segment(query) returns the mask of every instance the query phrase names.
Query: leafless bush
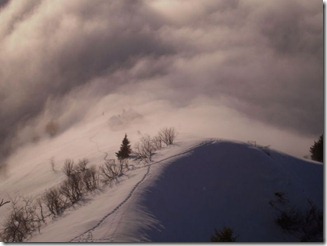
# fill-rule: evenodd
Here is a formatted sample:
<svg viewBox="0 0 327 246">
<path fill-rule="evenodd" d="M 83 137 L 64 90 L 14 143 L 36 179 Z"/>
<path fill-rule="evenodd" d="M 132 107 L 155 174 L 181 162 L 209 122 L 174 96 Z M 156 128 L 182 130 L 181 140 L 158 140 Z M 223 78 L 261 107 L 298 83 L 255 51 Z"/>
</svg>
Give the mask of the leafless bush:
<svg viewBox="0 0 327 246">
<path fill-rule="evenodd" d="M 167 146 L 173 144 L 176 137 L 176 132 L 174 128 L 170 127 L 171 128 L 164 128 L 160 130 L 159 135 L 159 136 L 161 139 Z"/>
<path fill-rule="evenodd" d="M 89 162 L 87 159 L 83 159 L 78 162 L 77 166 L 74 166 L 73 169 L 75 175 L 78 175 L 82 182 L 81 187 L 83 187 L 84 192 L 92 191 L 98 188 L 98 180 L 99 180 L 97 171 L 95 167 L 96 166 L 87 167 L 89 166 L 87 166 Z"/>
<path fill-rule="evenodd" d="M 122 172 L 121 165 L 120 167 L 113 163 L 107 161 L 103 166 L 100 166 L 100 171 L 101 181 L 105 184 L 110 184 L 114 181 L 118 181 L 118 178 Z"/>
<path fill-rule="evenodd" d="M 235 242 L 236 240 L 236 236 L 234 234 L 234 230 L 229 227 L 224 227 L 223 229 L 219 230 L 215 229 L 215 233 L 214 234 L 211 238 L 211 242 Z"/>
<path fill-rule="evenodd" d="M 67 178 L 61 184 L 58 188 L 53 188 L 47 191 L 43 197 L 43 200 L 46 206 L 49 210 L 52 215 L 57 216 L 61 214 L 67 206 L 73 205 L 79 201 L 80 201 L 84 194 L 90 191 L 97 189 L 99 185 L 99 175 L 96 168 L 93 166 L 89 167 L 87 166 L 89 162 L 87 159 L 80 160 L 76 166 L 73 160 L 67 159 L 64 164 L 63 171 Z"/>
<path fill-rule="evenodd" d="M 120 172 L 119 176 L 121 176 L 127 171 L 130 169 L 129 164 L 129 163 L 128 159 L 121 159 L 123 160 L 119 160 L 119 166 L 120 164 L 119 168 Z"/>
<path fill-rule="evenodd" d="M 47 217 L 44 214 L 43 202 L 42 198 L 38 198 L 36 201 L 36 205 L 37 205 L 39 209 L 38 212 L 39 210 L 39 214 L 38 216 L 40 221 L 43 221 L 41 222 L 46 223 L 45 218 Z"/>
<path fill-rule="evenodd" d="M 285 194 L 280 192 L 275 192 L 275 200 L 271 200 L 269 203 L 279 214 L 275 221 L 279 225 L 282 230 L 295 236 L 302 242 L 323 242 L 323 211 L 319 210 L 313 203 L 312 201 L 308 200 L 308 207 L 304 210 L 295 207 L 290 204 L 288 199 L 285 198 Z"/>
<path fill-rule="evenodd" d="M 6 220 L 4 224 L 3 229 L 1 233 L 2 240 L 5 242 L 21 242 L 32 234 L 35 230 L 39 230 L 41 226 L 41 222 L 37 215 L 35 206 L 30 199 L 25 199 L 25 197 L 22 201 L 18 200 L 12 202 L 12 209 L 10 214 Z"/>
<path fill-rule="evenodd" d="M 87 164 L 90 162 L 86 159 L 83 159 L 79 161 L 76 168 L 74 169 L 78 172 L 85 172 L 87 168 Z"/>
<path fill-rule="evenodd" d="M 79 201 L 82 198 L 83 194 L 83 185 L 82 178 L 81 174 L 77 172 L 73 172 L 68 178 L 67 176 L 67 180 L 64 181 L 60 187 L 60 193 L 64 195 L 71 203 L 72 205 Z"/>
<path fill-rule="evenodd" d="M 57 216 L 61 214 L 64 210 L 66 206 L 61 193 L 60 192 L 58 188 L 54 187 L 46 191 L 44 195 L 43 194 L 42 199 L 44 203 L 49 210 L 50 212 L 53 216 Z"/>
<path fill-rule="evenodd" d="M 60 192 L 69 200 L 71 204 L 75 204 L 77 202 L 82 198 L 83 194 L 89 191 L 92 191 L 98 188 L 99 179 L 97 171 L 94 166 L 90 167 L 87 166 L 89 162 L 87 159 L 80 160 L 77 165 L 74 165 L 74 161 L 67 159 L 64 165 L 63 172 L 66 174 L 67 178 L 62 184 L 60 188 Z"/>
<path fill-rule="evenodd" d="M 138 159 L 147 161 L 151 161 L 152 155 L 153 155 L 155 151 L 155 146 L 154 148 L 153 142 L 150 136 L 146 135 L 147 136 L 143 136 L 140 140 L 135 146 L 134 155 L 135 153 L 136 159 Z"/>
<path fill-rule="evenodd" d="M 65 160 L 65 161 L 63 169 L 64 174 L 69 178 L 74 172 L 74 161 L 70 159 L 69 159 Z"/>
<path fill-rule="evenodd" d="M 98 188 L 99 184 L 99 180 L 97 171 L 94 165 L 89 168 L 85 169 L 82 173 L 82 181 L 84 184 L 84 188 L 85 186 L 86 191 L 92 191 Z"/>
<path fill-rule="evenodd" d="M 152 144 L 155 150 L 159 150 L 163 148 L 163 143 L 162 139 L 159 135 L 152 138 Z"/>
</svg>

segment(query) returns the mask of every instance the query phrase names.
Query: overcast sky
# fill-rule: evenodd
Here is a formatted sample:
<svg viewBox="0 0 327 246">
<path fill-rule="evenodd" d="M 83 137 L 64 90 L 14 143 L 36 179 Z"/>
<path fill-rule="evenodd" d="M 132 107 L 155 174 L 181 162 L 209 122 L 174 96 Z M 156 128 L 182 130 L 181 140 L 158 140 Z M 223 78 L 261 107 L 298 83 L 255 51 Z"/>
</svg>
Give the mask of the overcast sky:
<svg viewBox="0 0 327 246">
<path fill-rule="evenodd" d="M 122 108 L 133 104 L 132 99 L 140 103 L 159 102 L 170 105 L 159 109 L 171 113 L 180 112 L 180 118 L 176 117 L 178 125 L 189 112 L 195 120 L 206 112 L 210 124 L 198 125 L 199 129 L 208 127 L 213 121 L 217 125 L 228 116 L 231 123 L 230 136 L 237 138 L 234 131 L 255 131 L 244 126 L 245 120 L 261 125 L 258 137 L 271 129 L 289 134 L 305 141 L 317 139 L 323 131 L 323 4 L 321 0 L 175 0 L 27 0 L 12 1 L 0 0 L 0 149 L 2 157 L 17 146 L 31 142 L 36 135 L 40 135 L 48 121 L 56 120 L 64 131 L 78 122 L 102 99 L 109 96 L 116 96 Z M 128 105 L 123 105 L 123 94 L 129 99 Z M 200 105 L 202 110 L 189 110 Z"/>
</svg>

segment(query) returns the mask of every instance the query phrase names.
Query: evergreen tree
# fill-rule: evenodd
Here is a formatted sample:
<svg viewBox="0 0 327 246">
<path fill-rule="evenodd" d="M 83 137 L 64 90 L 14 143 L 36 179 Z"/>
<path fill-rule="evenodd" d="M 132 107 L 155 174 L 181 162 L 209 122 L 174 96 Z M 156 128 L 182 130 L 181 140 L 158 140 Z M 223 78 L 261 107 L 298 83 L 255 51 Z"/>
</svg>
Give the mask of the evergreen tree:
<svg viewBox="0 0 327 246">
<path fill-rule="evenodd" d="M 316 161 L 323 162 L 323 136 L 322 134 L 317 142 L 315 141 L 313 145 L 310 148 L 311 155 L 311 159 Z"/>
<path fill-rule="evenodd" d="M 115 153 L 117 154 L 116 155 L 119 160 L 123 160 L 129 158 L 131 153 L 131 147 L 130 142 L 127 137 L 127 134 L 125 134 L 125 136 L 123 140 L 119 151 Z"/>
</svg>

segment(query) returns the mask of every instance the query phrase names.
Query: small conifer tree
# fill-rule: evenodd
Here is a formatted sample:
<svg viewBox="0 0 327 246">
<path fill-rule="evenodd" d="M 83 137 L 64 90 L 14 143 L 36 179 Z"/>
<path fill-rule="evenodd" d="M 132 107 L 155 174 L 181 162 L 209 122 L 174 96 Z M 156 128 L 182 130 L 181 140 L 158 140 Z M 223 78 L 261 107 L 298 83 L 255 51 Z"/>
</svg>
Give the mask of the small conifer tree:
<svg viewBox="0 0 327 246">
<path fill-rule="evenodd" d="M 313 145 L 313 146 L 310 147 L 311 157 L 312 159 L 316 161 L 323 162 L 323 136 L 322 134 L 317 142 L 315 141 Z"/>
<path fill-rule="evenodd" d="M 125 134 L 125 136 L 123 140 L 119 151 L 117 153 L 116 151 L 116 155 L 118 159 L 119 160 L 123 160 L 129 158 L 132 151 L 131 148 L 130 142 L 127 137 L 127 134 Z"/>
</svg>

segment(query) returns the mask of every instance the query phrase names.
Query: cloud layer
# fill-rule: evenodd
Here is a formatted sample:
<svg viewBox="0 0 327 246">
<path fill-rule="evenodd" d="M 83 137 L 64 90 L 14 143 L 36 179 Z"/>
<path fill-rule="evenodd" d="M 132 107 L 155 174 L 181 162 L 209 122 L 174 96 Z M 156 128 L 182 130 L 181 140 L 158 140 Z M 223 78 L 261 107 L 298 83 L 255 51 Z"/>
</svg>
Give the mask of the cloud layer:
<svg viewBox="0 0 327 246">
<path fill-rule="evenodd" d="M 51 121 L 60 122 L 61 132 L 78 122 L 99 99 L 122 91 L 148 97 L 153 100 L 170 102 L 176 110 L 190 107 L 196 98 L 210 102 L 222 102 L 227 107 L 255 121 L 305 137 L 316 137 L 323 132 L 323 7 L 321 1 L 293 0 L 286 1 L 236 0 L 181 0 L 177 1 L 159 0 L 121 0 L 117 1 L 87 0 L 54 1 L 48 0 L 30 0 L 26 1 L 0 1 L 0 18 L 0 146 L 1 156 L 5 156 L 15 147 L 42 136 L 45 126 Z"/>
</svg>

